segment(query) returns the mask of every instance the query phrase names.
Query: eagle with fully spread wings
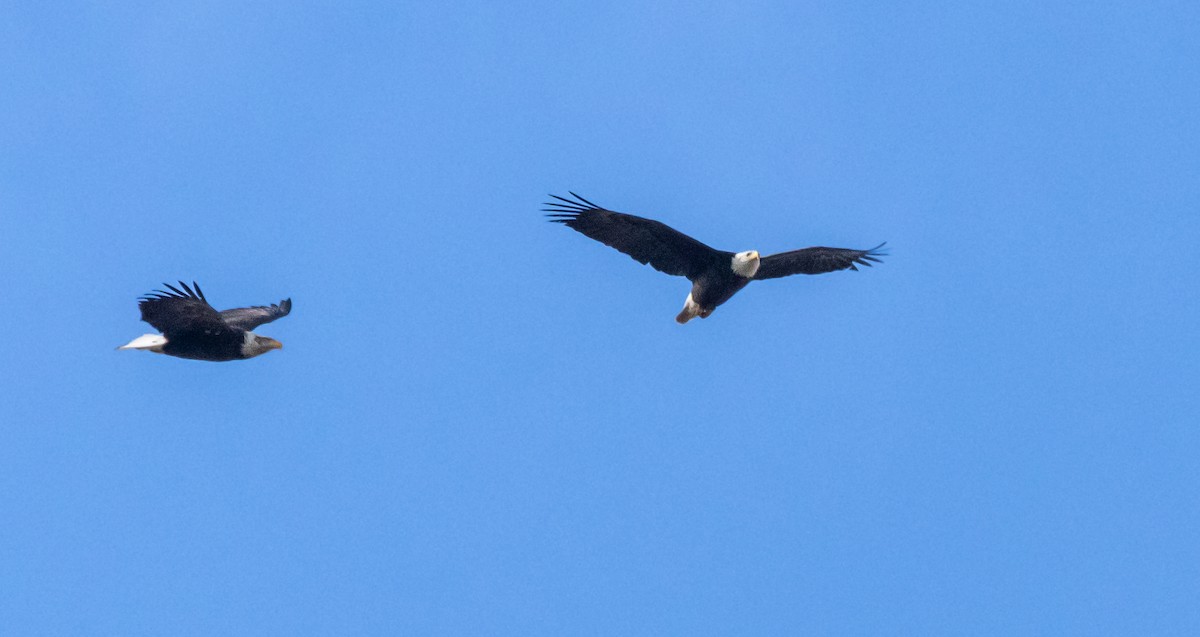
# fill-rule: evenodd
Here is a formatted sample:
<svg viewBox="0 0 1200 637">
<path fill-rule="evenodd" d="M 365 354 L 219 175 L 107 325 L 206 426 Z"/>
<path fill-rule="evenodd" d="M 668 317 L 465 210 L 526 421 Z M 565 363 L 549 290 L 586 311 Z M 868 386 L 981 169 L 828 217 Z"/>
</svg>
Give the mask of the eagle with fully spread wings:
<svg viewBox="0 0 1200 637">
<path fill-rule="evenodd" d="M 879 257 L 888 256 L 881 250 L 886 242 L 867 250 L 821 247 L 811 247 L 762 257 L 755 249 L 737 253 L 715 249 L 658 221 L 605 209 L 572 192 L 572 199 L 551 195 L 556 201 L 546 203 L 543 209 L 552 222 L 561 223 L 664 273 L 688 278 L 693 284 L 683 309 L 675 319 L 682 324 L 696 317 L 706 318 L 719 306 L 752 281 L 777 278 L 798 274 L 819 274 L 881 263 Z"/>
</svg>

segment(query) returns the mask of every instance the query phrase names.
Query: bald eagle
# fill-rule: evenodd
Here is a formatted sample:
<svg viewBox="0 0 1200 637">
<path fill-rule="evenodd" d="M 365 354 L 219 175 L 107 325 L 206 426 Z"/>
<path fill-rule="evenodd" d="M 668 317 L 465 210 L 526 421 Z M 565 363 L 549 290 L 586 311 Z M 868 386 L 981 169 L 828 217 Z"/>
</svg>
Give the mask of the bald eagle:
<svg viewBox="0 0 1200 637">
<path fill-rule="evenodd" d="M 164 284 L 169 291 L 156 290 L 139 298 L 140 317 L 162 333 L 144 335 L 119 348 L 143 350 L 189 359 L 212 361 L 226 361 L 252 358 L 283 346 L 279 341 L 252 333 L 253 329 L 289 314 L 292 306 L 291 298 L 277 304 L 231 309 L 218 312 L 207 301 L 199 286 L 194 281 L 191 288 L 180 280 L 181 289 L 168 284 Z"/>
<path fill-rule="evenodd" d="M 545 203 L 543 209 L 552 222 L 561 223 L 666 274 L 686 277 L 694 284 L 676 321 L 682 325 L 695 317 L 706 318 L 719 306 L 752 281 L 776 278 L 797 274 L 818 274 L 846 269 L 857 270 L 856 265 L 870 266 L 886 254 L 879 251 L 885 244 L 866 250 L 820 247 L 813 247 L 761 257 L 755 249 L 736 253 L 714 249 L 657 221 L 605 209 L 572 192 L 572 199 L 551 195 L 557 201 Z"/>
</svg>

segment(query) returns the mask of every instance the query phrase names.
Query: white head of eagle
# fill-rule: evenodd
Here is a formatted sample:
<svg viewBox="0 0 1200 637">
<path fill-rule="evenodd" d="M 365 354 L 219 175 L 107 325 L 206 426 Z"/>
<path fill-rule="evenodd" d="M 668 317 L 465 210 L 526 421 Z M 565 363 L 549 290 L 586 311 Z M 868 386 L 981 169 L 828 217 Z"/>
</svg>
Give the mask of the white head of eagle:
<svg viewBox="0 0 1200 637">
<path fill-rule="evenodd" d="M 625 254 L 666 274 L 685 277 L 692 282 L 692 288 L 676 320 L 683 324 L 696 317 L 705 318 L 750 282 L 799 274 L 819 274 L 870 265 L 880 262 L 882 244 L 867 250 L 821 247 L 812 247 L 760 257 L 756 249 L 735 253 L 715 249 L 658 221 L 605 209 L 571 192 L 573 199 L 551 195 L 556 201 L 548 202 L 543 210 L 551 219 Z"/>
<path fill-rule="evenodd" d="M 162 334 L 146 334 L 117 349 L 137 349 L 195 360 L 224 361 L 253 358 L 274 349 L 282 349 L 282 344 L 275 339 L 255 334 L 252 329 L 289 314 L 292 307 L 290 298 L 269 306 L 256 306 L 217 311 L 207 301 L 199 287 L 194 281 L 191 287 L 181 281 L 178 288 L 166 283 L 167 291 L 158 290 L 141 298 L 139 302 L 142 318 Z"/>
<path fill-rule="evenodd" d="M 755 250 L 750 250 L 738 253 L 733 256 L 731 265 L 734 273 L 743 278 L 752 279 L 758 271 L 761 263 L 759 252 Z"/>
</svg>

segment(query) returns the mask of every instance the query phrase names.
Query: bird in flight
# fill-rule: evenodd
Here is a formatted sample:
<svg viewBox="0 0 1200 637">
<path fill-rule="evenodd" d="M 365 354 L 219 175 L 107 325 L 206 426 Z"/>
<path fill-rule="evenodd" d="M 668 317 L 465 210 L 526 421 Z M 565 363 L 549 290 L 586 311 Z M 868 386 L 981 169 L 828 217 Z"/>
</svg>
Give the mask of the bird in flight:
<svg viewBox="0 0 1200 637">
<path fill-rule="evenodd" d="M 287 315 L 291 311 L 292 303 L 290 298 L 269 306 L 256 306 L 218 311 L 209 304 L 199 286 L 194 281 L 191 287 L 180 280 L 179 288 L 164 283 L 169 291 L 157 290 L 139 298 L 141 318 L 162 334 L 146 334 L 116 349 L 143 350 L 188 359 L 212 361 L 226 361 L 253 358 L 274 349 L 282 349 L 282 344 L 275 339 L 255 334 L 252 329 Z"/>
<path fill-rule="evenodd" d="M 682 325 L 695 317 L 706 318 L 719 306 L 752 281 L 777 278 L 798 274 L 819 274 L 880 263 L 884 243 L 867 250 L 821 247 L 811 247 L 762 257 L 755 249 L 736 253 L 715 249 L 658 221 L 604 209 L 571 191 L 572 199 L 550 195 L 555 201 L 545 203 L 543 210 L 552 222 L 561 223 L 666 274 L 685 277 L 693 283 L 692 288 L 676 321 Z"/>
</svg>

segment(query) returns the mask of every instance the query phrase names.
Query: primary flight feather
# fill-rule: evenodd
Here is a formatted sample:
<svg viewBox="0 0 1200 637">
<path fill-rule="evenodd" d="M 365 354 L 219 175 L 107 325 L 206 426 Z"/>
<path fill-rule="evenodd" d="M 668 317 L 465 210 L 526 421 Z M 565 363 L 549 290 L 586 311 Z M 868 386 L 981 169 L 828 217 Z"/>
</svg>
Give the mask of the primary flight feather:
<svg viewBox="0 0 1200 637">
<path fill-rule="evenodd" d="M 820 247 L 813 247 L 762 257 L 755 249 L 737 253 L 715 249 L 658 221 L 605 209 L 572 192 L 573 199 L 550 195 L 555 201 L 546 203 L 544 210 L 553 222 L 561 223 L 664 273 L 688 278 L 693 284 L 683 309 L 675 319 L 682 324 L 696 317 L 706 318 L 719 306 L 752 281 L 776 278 L 797 274 L 819 274 L 846 269 L 857 270 L 858 265 L 870 266 L 880 262 L 882 244 L 867 250 Z"/>
</svg>

